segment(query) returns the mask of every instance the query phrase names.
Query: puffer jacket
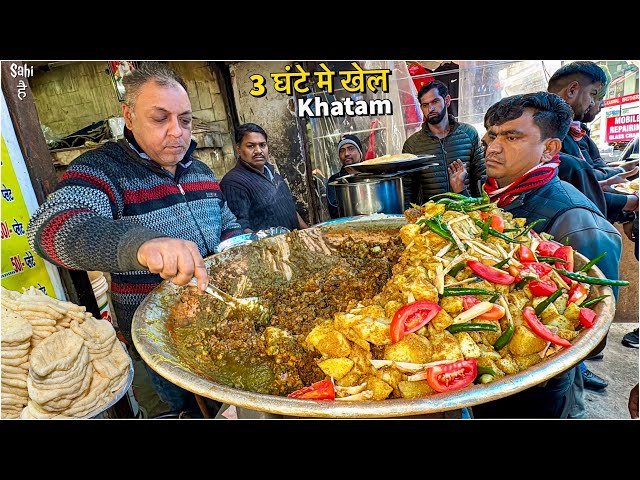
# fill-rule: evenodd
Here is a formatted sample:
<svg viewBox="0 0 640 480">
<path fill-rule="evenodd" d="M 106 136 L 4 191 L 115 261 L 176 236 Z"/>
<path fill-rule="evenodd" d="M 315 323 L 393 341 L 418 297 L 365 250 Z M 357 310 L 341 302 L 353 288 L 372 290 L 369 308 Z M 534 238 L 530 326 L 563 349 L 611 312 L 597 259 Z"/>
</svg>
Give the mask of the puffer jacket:
<svg viewBox="0 0 640 480">
<path fill-rule="evenodd" d="M 418 155 L 427 154 L 436 155 L 432 162 L 438 162 L 437 166 L 427 168 L 422 171 L 410 176 L 410 201 L 417 204 L 422 204 L 426 202 L 434 195 L 450 191 L 448 168 L 455 160 L 460 159 L 464 164 L 468 174 L 465 183 L 465 189 L 462 193 L 467 195 L 476 196 L 481 196 L 481 186 L 486 179 L 484 157 L 477 130 L 472 126 L 468 124 L 457 122 L 453 116 L 449 114 L 450 132 L 446 137 L 441 139 L 432 134 L 426 122 L 422 126 L 421 130 L 410 136 L 404 143 L 402 152 Z"/>
</svg>

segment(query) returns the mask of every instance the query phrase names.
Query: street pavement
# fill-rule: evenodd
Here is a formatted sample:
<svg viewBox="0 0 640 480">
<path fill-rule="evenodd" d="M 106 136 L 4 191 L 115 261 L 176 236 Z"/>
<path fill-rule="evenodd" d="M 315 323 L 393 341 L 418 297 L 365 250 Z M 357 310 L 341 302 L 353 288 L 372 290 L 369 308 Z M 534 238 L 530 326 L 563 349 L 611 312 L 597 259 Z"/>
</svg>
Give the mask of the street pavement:
<svg viewBox="0 0 640 480">
<path fill-rule="evenodd" d="M 585 390 L 585 407 L 588 419 L 630 419 L 628 408 L 629 393 L 632 388 L 639 380 L 639 349 L 623 346 L 621 342 L 623 335 L 637 327 L 639 323 L 622 323 L 614 322 L 611 326 L 607 339 L 602 360 L 586 360 L 586 366 L 594 373 L 608 381 L 608 387 L 600 392 Z"/>
</svg>

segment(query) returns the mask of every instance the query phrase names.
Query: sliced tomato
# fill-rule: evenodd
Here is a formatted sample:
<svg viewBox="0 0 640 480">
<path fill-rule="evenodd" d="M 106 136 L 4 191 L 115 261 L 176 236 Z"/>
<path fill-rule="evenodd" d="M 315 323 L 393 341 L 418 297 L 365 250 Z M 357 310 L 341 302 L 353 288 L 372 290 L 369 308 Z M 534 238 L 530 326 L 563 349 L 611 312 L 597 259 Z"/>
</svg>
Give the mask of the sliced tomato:
<svg viewBox="0 0 640 480">
<path fill-rule="evenodd" d="M 546 276 L 540 278 L 540 280 L 533 280 L 529 282 L 529 288 L 532 294 L 537 297 L 547 297 L 554 293 L 558 288 L 557 284 L 548 277 Z"/>
<path fill-rule="evenodd" d="M 502 318 L 505 314 L 505 309 L 499 305 L 495 304 L 493 308 L 487 312 L 483 314 L 476 317 L 476 319 L 485 320 L 498 320 Z M 469 295 L 462 295 L 461 297 L 463 301 L 463 308 L 465 312 L 476 305 L 482 302 L 476 298 Z"/>
<path fill-rule="evenodd" d="M 485 265 L 480 262 L 473 260 L 467 260 L 467 266 L 477 275 L 493 283 L 508 285 L 514 283 L 515 277 L 500 269 L 491 266 Z"/>
<path fill-rule="evenodd" d="M 526 306 L 523 311 L 523 315 L 528 325 L 534 333 L 545 340 L 560 346 L 566 347 L 570 347 L 571 343 L 567 340 L 560 337 L 549 330 L 538 318 L 532 306 Z"/>
<path fill-rule="evenodd" d="M 521 244 L 519 248 L 519 258 L 520 262 L 536 262 L 536 258 L 533 252 L 527 245 Z"/>
<path fill-rule="evenodd" d="M 499 232 L 503 234 L 505 226 L 504 220 L 501 216 L 497 215 L 491 215 L 490 227 Z M 483 222 L 486 222 L 487 218 L 489 218 L 489 213 L 485 212 L 481 212 L 481 218 Z"/>
<path fill-rule="evenodd" d="M 555 268 L 562 268 L 570 272 L 574 272 L 574 249 L 570 246 L 562 246 L 555 251 L 553 256 L 560 258 L 566 261 L 566 263 L 560 262 L 554 262 Z M 565 276 L 560 274 L 560 275 L 567 284 L 571 285 L 572 280 Z"/>
<path fill-rule="evenodd" d="M 571 287 L 569 291 L 567 305 L 571 303 L 575 303 L 578 305 L 584 301 L 588 295 L 588 291 L 581 283 L 575 282 Z"/>
<path fill-rule="evenodd" d="M 293 398 L 320 400 L 331 400 L 335 399 L 335 389 L 332 380 L 329 378 L 295 391 L 287 395 L 288 398 Z"/>
<path fill-rule="evenodd" d="M 433 389 L 439 392 L 443 392 L 459 390 L 471 384 L 475 379 L 477 375 L 477 361 L 474 357 L 465 360 L 461 360 L 451 363 L 439 365 L 432 367 L 427 370 L 427 382 Z"/>
<path fill-rule="evenodd" d="M 390 335 L 393 343 L 400 341 L 406 334 L 414 332 L 422 327 L 436 316 L 441 309 L 439 305 L 430 301 L 422 300 L 407 304 L 399 309 L 394 316 L 390 326 Z"/>
<path fill-rule="evenodd" d="M 523 266 L 520 270 L 520 274 L 529 272 L 534 273 L 539 277 L 545 276 L 549 274 L 552 270 L 551 266 L 543 263 L 535 262 L 522 262 Z"/>
<path fill-rule="evenodd" d="M 554 254 L 557 249 L 561 247 L 561 245 L 554 241 L 544 240 L 537 245 L 536 251 L 539 255 L 546 256 L 555 256 Z"/>
<path fill-rule="evenodd" d="M 586 328 L 591 328 L 594 324 L 597 318 L 597 313 L 589 308 L 583 307 L 580 308 L 579 319 L 580 323 Z"/>
</svg>

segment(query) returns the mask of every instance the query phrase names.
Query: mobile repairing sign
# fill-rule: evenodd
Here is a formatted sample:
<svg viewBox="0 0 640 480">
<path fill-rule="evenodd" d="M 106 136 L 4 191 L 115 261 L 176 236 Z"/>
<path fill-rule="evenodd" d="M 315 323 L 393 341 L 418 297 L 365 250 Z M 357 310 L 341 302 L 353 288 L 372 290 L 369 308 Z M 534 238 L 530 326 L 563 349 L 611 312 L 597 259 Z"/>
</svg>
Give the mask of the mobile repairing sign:
<svg viewBox="0 0 640 480">
<path fill-rule="evenodd" d="M 639 114 L 633 114 L 631 115 L 627 115 L 607 117 L 606 122 L 606 143 L 625 142 L 633 140 L 640 130 L 639 119 Z"/>
</svg>

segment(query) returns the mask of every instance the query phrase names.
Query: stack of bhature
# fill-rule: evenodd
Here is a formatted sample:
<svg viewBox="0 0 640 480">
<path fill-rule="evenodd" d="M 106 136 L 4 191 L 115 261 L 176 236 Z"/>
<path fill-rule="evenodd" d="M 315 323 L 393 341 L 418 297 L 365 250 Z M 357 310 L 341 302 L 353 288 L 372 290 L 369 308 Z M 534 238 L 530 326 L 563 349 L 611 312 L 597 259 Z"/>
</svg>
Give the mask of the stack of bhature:
<svg viewBox="0 0 640 480">
<path fill-rule="evenodd" d="M 18 418 L 28 399 L 27 380 L 29 368 L 29 355 L 32 332 L 32 327 L 28 320 L 4 308 L 2 310 L 1 333 L 1 382 L 0 409 L 2 418 Z"/>
<path fill-rule="evenodd" d="M 45 338 L 55 332 L 69 327 L 72 320 L 83 322 L 86 317 L 90 316 L 85 307 L 52 298 L 32 286 L 22 294 L 2 287 L 2 300 L 3 306 L 27 319 L 33 327 L 33 335 L 31 340 L 33 348 Z"/>
<path fill-rule="evenodd" d="M 63 415 L 74 402 L 87 395 L 90 388 L 94 370 L 89 358 L 89 349 L 84 343 L 83 338 L 69 329 L 64 329 L 49 336 L 36 346 L 31 353 L 29 374 L 27 381 L 29 400 L 27 407 L 21 416 L 25 418 L 51 418 L 58 415 Z"/>
<path fill-rule="evenodd" d="M 75 418 L 88 416 L 110 402 L 125 387 L 130 375 L 131 360 L 117 337 L 114 328 L 108 321 L 95 318 L 83 308 L 70 302 L 57 300 L 32 287 L 23 294 L 2 288 L 3 317 L 2 326 L 2 414 L 8 418 Z M 5 390 L 5 373 L 11 374 L 6 378 Z"/>
<path fill-rule="evenodd" d="M 75 321 L 71 323 L 71 329 L 83 338 L 89 350 L 89 355 L 95 370 L 102 379 L 93 379 L 101 381 L 106 379 L 105 390 L 109 396 L 120 390 L 126 381 L 129 373 L 130 359 L 124 348 L 116 336 L 115 331 L 108 322 L 91 317 L 81 324 Z"/>
</svg>

